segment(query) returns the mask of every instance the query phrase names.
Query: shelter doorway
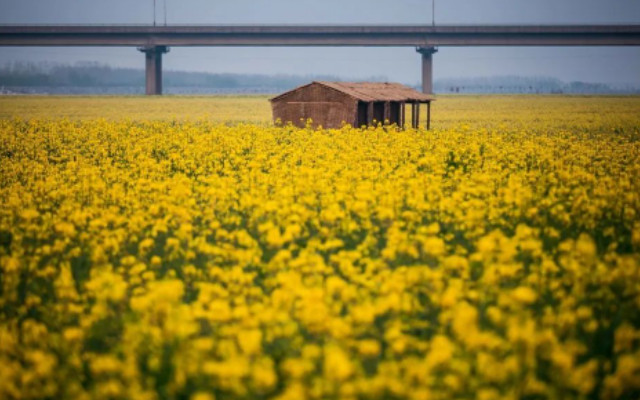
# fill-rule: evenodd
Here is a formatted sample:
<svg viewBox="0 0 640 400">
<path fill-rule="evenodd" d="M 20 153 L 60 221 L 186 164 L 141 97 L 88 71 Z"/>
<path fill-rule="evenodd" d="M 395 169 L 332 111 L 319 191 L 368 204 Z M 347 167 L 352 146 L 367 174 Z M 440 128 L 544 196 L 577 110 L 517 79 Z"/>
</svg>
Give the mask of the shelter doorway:
<svg viewBox="0 0 640 400">
<path fill-rule="evenodd" d="M 373 105 L 373 120 L 377 121 L 378 122 L 383 123 L 385 119 L 384 117 L 385 111 L 385 102 L 374 102 Z"/>
<path fill-rule="evenodd" d="M 359 103 L 358 101 L 358 116 L 357 121 L 358 127 L 365 125 L 368 125 L 369 121 L 369 116 L 368 103 L 360 101 Z"/>
</svg>

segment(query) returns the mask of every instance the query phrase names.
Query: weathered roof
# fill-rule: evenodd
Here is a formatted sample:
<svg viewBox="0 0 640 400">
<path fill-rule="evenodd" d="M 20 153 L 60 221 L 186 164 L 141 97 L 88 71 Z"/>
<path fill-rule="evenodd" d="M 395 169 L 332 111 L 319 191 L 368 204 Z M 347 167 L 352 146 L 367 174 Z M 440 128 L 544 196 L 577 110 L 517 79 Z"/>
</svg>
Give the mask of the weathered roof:
<svg viewBox="0 0 640 400">
<path fill-rule="evenodd" d="M 386 82 L 382 83 L 368 82 L 337 82 L 315 81 L 281 94 L 271 99 L 273 101 L 285 96 L 290 93 L 297 91 L 314 84 L 322 85 L 344 93 L 358 100 L 365 101 L 397 101 L 402 102 L 421 101 L 423 102 L 435 100 L 434 96 L 419 92 L 407 86 L 397 83 L 390 83 Z"/>
</svg>

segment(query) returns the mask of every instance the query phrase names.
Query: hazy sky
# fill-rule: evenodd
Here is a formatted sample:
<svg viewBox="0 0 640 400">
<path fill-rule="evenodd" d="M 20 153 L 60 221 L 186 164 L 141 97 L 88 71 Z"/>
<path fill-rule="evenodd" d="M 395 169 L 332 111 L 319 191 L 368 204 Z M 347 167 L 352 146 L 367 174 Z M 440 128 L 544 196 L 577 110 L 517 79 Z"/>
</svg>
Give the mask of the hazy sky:
<svg viewBox="0 0 640 400">
<path fill-rule="evenodd" d="M 164 58 L 165 69 L 217 72 L 308 74 L 330 74 L 348 78 L 359 79 L 375 76 L 384 76 L 391 80 L 412 83 L 419 82 L 420 57 L 412 48 L 245 48 L 204 47 L 200 48 L 173 48 Z M 556 77 L 567 81 L 574 80 L 640 84 L 640 47 L 582 47 L 574 48 L 528 47 L 441 47 L 435 58 L 434 78 L 512 75 Z M 432 22 L 432 0 L 166 0 L 167 22 L 173 24 L 427 24 Z M 640 24 L 640 0 L 436 0 L 435 24 Z M 153 20 L 153 0 L 0 0 L 0 24 L 151 24 Z M 132 48 L 22 48 L 0 47 L 0 63 L 15 61 L 45 61 L 71 63 L 78 61 L 96 61 L 115 66 L 143 68 L 143 56 Z M 159 24 L 164 24 L 164 0 L 157 0 L 156 17 Z"/>
</svg>

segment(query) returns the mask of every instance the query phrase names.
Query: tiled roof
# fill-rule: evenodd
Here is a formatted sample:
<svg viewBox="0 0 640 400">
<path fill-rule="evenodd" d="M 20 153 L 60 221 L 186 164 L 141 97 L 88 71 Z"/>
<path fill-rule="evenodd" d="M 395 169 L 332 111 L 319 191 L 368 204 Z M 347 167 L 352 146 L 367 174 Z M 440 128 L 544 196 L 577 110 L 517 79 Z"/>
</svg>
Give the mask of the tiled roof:
<svg viewBox="0 0 640 400">
<path fill-rule="evenodd" d="M 271 99 L 272 101 L 280 98 L 287 94 L 304 88 L 314 84 L 319 84 L 341 92 L 361 101 L 397 101 L 401 102 L 420 101 L 434 101 L 434 96 L 422 93 L 402 84 L 394 83 L 354 82 L 337 82 L 315 81 L 311 83 L 297 88 L 279 95 Z"/>
</svg>

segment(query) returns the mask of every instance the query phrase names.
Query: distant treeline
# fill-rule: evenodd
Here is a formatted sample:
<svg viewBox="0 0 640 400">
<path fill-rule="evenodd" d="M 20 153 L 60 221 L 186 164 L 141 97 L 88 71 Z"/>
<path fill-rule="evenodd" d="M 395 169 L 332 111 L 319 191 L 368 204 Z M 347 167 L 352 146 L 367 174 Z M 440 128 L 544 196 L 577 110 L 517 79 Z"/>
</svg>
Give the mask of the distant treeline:
<svg viewBox="0 0 640 400">
<path fill-rule="evenodd" d="M 0 66 L 0 93 L 74 93 L 81 94 L 100 93 L 123 94 L 140 94 L 144 92 L 145 78 L 143 69 L 116 68 L 96 63 L 79 63 L 72 65 L 66 65 L 42 63 L 8 63 Z M 191 72 L 165 70 L 163 79 L 165 93 L 275 93 L 291 89 L 314 80 L 341 81 L 341 77 L 328 75 L 274 75 Z M 435 80 L 434 87 L 436 93 L 563 93 L 571 94 L 586 93 L 640 93 L 640 85 L 620 85 L 616 86 L 600 83 L 571 82 L 567 83 L 555 78 L 538 77 L 501 76 L 484 78 L 452 78 Z M 365 80 L 376 81 L 386 81 L 386 77 L 371 77 Z"/>
<path fill-rule="evenodd" d="M 640 85 L 616 85 L 575 81 L 567 83 L 555 78 L 547 77 L 497 76 L 499 77 L 457 78 L 442 79 L 434 81 L 434 90 L 438 93 L 524 93 L 557 94 L 635 94 L 640 93 Z"/>
<path fill-rule="evenodd" d="M 8 63 L 0 67 L 0 90 L 8 91 L 35 92 L 39 91 L 61 93 L 59 92 L 90 93 L 93 89 L 100 92 L 143 93 L 145 82 L 144 69 L 116 68 L 96 63 L 80 63 L 72 65 L 21 63 Z M 190 72 L 165 70 L 163 74 L 163 85 L 167 92 L 191 93 L 239 92 L 273 93 L 302 85 L 312 80 L 324 80 L 339 81 L 339 77 L 327 75 L 306 76 L 296 75 L 272 75 Z"/>
</svg>

